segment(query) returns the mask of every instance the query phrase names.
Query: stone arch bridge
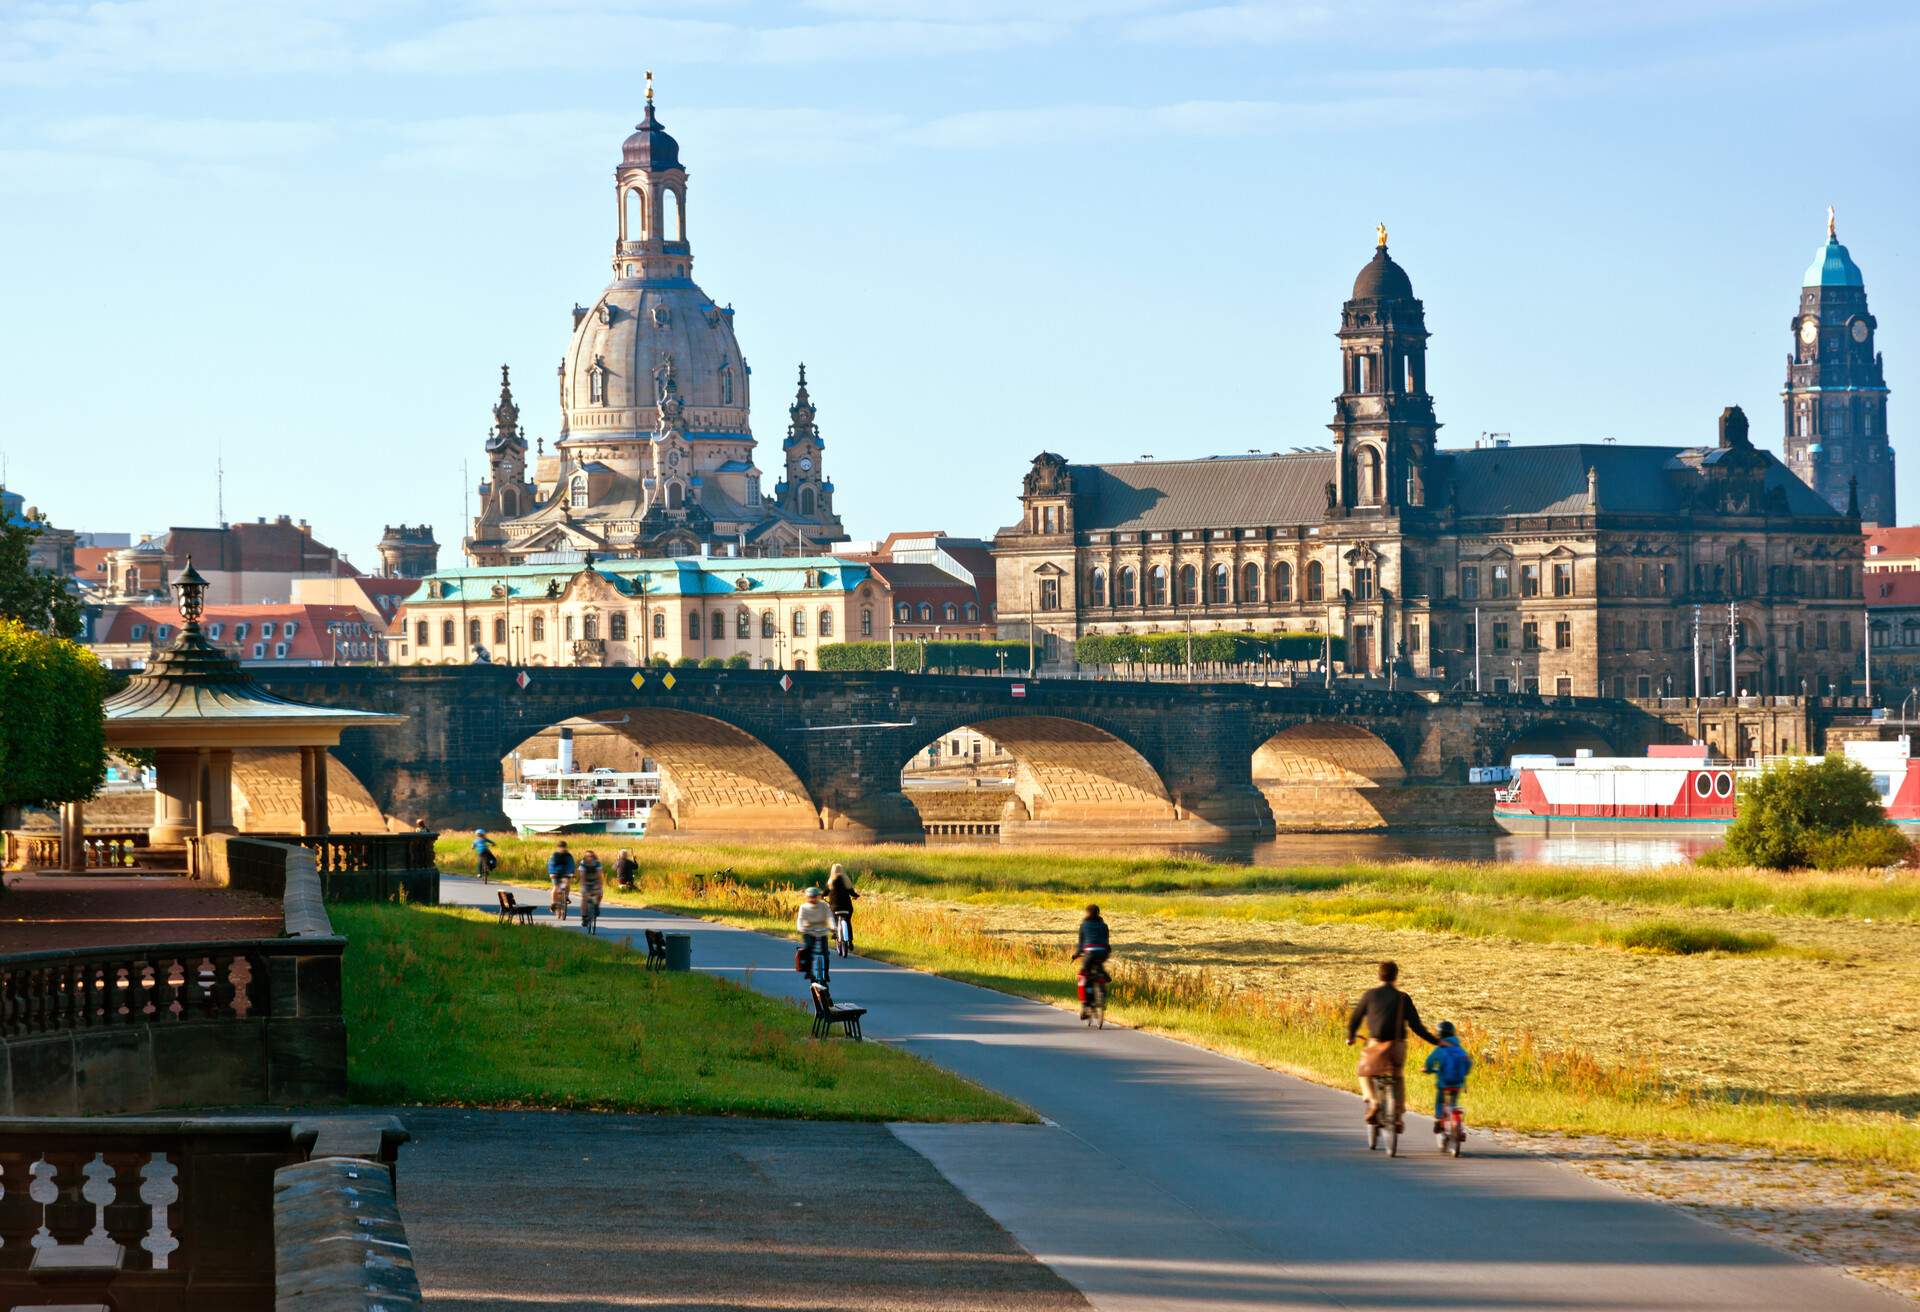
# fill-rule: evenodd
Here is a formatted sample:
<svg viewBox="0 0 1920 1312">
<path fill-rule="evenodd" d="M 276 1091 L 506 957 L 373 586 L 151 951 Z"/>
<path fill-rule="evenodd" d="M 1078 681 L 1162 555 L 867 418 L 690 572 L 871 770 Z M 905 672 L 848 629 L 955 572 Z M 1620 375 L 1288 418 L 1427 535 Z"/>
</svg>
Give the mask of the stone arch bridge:
<svg viewBox="0 0 1920 1312">
<path fill-rule="evenodd" d="M 572 717 L 600 717 L 634 738 L 660 763 L 664 793 L 649 833 L 843 842 L 919 840 L 921 821 L 899 786 L 902 766 L 941 735 L 969 725 L 1003 743 L 1017 763 L 1016 785 L 1002 818 L 1002 840 L 1197 843 L 1267 836 L 1294 795 L 1319 815 L 1330 793 L 1464 784 L 1468 766 L 1504 760 L 1515 750 L 1572 751 L 1577 745 L 1634 754 L 1661 738 L 1662 724 L 1626 701 L 1104 681 L 855 673 L 735 671 L 649 670 L 636 687 L 632 668 L 531 669 L 524 689 L 510 667 L 456 667 L 277 669 L 258 678 L 272 692 L 306 701 L 405 714 L 402 727 L 348 732 L 336 754 L 390 815 L 443 828 L 500 827 L 501 760 L 533 735 Z"/>
</svg>

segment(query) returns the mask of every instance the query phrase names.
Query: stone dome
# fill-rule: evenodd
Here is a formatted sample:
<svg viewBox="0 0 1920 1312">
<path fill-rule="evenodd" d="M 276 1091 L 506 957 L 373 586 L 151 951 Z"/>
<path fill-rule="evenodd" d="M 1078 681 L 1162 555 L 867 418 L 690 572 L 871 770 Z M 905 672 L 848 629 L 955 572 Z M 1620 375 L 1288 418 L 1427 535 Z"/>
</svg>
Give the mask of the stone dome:
<svg viewBox="0 0 1920 1312">
<path fill-rule="evenodd" d="M 1385 245 L 1380 245 L 1376 249 L 1373 257 L 1357 275 L 1350 299 L 1413 299 L 1413 290 L 1408 275 L 1389 255 Z"/>
<path fill-rule="evenodd" d="M 750 433 L 747 366 L 734 335 L 732 308 L 718 306 L 689 277 L 629 278 L 614 281 L 592 307 L 580 313 L 564 360 L 564 404 L 569 440 L 651 438 L 658 424 L 656 380 L 666 357 L 672 357 L 688 435 Z"/>
<path fill-rule="evenodd" d="M 643 119 L 623 144 L 623 166 L 640 168 L 655 172 L 681 168 L 678 143 L 656 118 L 653 104 L 650 98 L 646 103 Z"/>
</svg>

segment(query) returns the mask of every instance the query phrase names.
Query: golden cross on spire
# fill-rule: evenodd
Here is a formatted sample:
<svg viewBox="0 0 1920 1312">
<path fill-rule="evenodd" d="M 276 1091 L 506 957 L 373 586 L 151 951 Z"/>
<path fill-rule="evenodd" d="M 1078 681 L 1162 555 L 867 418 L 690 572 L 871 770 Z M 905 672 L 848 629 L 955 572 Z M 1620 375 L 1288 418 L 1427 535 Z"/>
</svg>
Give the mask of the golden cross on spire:
<svg viewBox="0 0 1920 1312">
<path fill-rule="evenodd" d="M 1388 242 L 1388 231 L 1383 221 L 1376 226 L 1377 246 L 1380 249 L 1386 249 Z"/>
<path fill-rule="evenodd" d="M 1827 206 L 1827 229 L 1830 240 L 1837 240 L 1835 224 L 1835 211 L 1833 205 Z"/>
<path fill-rule="evenodd" d="M 648 104 L 652 103 L 654 99 L 653 74 L 652 70 L 648 69 L 645 73 L 645 99 Z"/>
</svg>

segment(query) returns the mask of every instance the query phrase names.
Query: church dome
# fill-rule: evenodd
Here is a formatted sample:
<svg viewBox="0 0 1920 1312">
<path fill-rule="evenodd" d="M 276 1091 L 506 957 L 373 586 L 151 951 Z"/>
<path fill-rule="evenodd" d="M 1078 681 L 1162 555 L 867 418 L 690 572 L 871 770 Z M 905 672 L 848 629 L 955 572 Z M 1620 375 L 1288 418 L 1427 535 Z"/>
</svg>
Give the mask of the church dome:
<svg viewBox="0 0 1920 1312">
<path fill-rule="evenodd" d="M 681 168 L 678 142 L 664 130 L 664 126 L 656 118 L 653 103 L 649 97 L 642 120 L 623 144 L 623 166 L 640 168 L 655 172 Z"/>
<path fill-rule="evenodd" d="M 1389 255 L 1385 244 L 1376 247 L 1375 255 L 1359 273 L 1354 284 L 1351 299 L 1413 299 L 1413 290 L 1408 275 Z"/>
<path fill-rule="evenodd" d="M 621 279 L 611 284 L 591 309 L 581 312 L 565 356 L 563 401 L 570 439 L 651 437 L 658 424 L 657 379 L 667 357 L 672 359 L 689 435 L 749 433 L 747 368 L 734 334 L 732 308 L 718 306 L 690 278 Z"/>
<path fill-rule="evenodd" d="M 1803 277 L 1803 287 L 1864 287 L 1863 276 L 1847 250 L 1831 233 L 1817 254 Z"/>
</svg>

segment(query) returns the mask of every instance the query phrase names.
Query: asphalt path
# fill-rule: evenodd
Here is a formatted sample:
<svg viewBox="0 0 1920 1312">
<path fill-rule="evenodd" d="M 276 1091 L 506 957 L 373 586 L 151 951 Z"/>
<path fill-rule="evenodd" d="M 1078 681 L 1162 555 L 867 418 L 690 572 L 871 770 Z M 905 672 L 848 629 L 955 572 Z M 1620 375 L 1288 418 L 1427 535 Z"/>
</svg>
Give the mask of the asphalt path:
<svg viewBox="0 0 1920 1312">
<path fill-rule="evenodd" d="M 1365 1150 L 1358 1098 L 1170 1039 L 1114 1027 L 1091 1032 L 1063 1009 L 854 956 L 832 967 L 834 999 L 869 1007 L 864 1030 L 1023 1103 L 1047 1119 L 1047 1126 L 895 1126 L 895 1132 L 1099 1309 L 1126 1312 L 1287 1308 L 1414 1309 L 1714 1309 L 1891 1312 L 1911 1305 L 1882 1291 L 1725 1232 L 1660 1203 L 1637 1199 L 1555 1164 L 1472 1135 L 1460 1160 L 1438 1154 L 1429 1135 L 1410 1132 L 1397 1159 Z M 794 941 L 646 910 L 607 907 L 599 927 L 604 938 L 638 937 L 647 928 L 692 934 L 694 968 L 737 979 L 762 992 L 803 1002 L 806 982 L 792 970 Z M 446 902 L 491 907 L 495 890 L 469 878 L 445 877 L 441 894 Z"/>
</svg>

